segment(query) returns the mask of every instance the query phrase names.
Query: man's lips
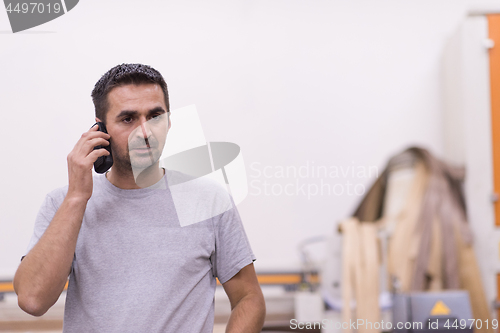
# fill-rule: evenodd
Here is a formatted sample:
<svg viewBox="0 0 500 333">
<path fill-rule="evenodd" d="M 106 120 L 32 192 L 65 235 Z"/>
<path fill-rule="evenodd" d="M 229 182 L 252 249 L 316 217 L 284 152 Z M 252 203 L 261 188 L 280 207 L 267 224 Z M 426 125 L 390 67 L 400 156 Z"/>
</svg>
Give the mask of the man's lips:
<svg viewBox="0 0 500 333">
<path fill-rule="evenodd" d="M 148 143 L 145 145 L 137 146 L 133 145 L 129 145 L 129 149 L 132 150 L 143 150 L 156 148 L 159 146 L 155 144 L 151 145 Z"/>
<path fill-rule="evenodd" d="M 152 150 L 153 149 L 157 147 L 135 147 L 137 148 L 132 148 L 129 150 L 134 151 L 143 152 Z"/>
</svg>

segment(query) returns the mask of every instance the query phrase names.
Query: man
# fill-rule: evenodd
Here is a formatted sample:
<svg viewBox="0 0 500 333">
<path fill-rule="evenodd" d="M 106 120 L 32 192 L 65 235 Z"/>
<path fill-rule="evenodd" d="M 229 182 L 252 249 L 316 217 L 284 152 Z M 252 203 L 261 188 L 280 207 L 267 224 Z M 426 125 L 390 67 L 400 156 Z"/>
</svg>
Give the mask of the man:
<svg viewBox="0 0 500 333">
<path fill-rule="evenodd" d="M 112 68 L 97 83 L 92 93 L 96 114 L 96 121 L 105 123 L 108 134 L 98 131 L 96 125 L 82 135 L 67 158 L 69 185 L 49 193 L 37 216 L 34 234 L 26 255 L 22 260 L 14 278 L 14 285 L 20 308 L 33 315 L 41 316 L 57 301 L 69 276 L 63 332 L 212 332 L 214 316 L 214 294 L 217 277 L 222 284 L 230 300 L 232 310 L 226 332 L 260 332 L 265 314 L 265 304 L 253 267 L 254 257 L 235 207 L 208 219 L 185 226 L 180 226 L 167 180 L 183 178 L 182 174 L 159 168 L 159 159 L 170 126 L 168 93 L 165 81 L 159 72 L 148 66 L 137 64 L 124 64 Z M 92 177 L 92 167 L 98 157 L 110 155 L 107 150 L 93 147 L 110 145 L 114 162 L 110 172 Z"/>
</svg>

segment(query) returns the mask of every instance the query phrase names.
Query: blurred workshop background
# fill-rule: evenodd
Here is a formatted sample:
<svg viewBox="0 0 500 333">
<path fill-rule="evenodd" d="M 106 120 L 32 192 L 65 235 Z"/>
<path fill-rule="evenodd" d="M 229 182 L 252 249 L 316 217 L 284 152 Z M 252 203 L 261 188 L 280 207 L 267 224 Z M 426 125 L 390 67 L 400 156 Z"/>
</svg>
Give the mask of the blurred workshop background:
<svg viewBox="0 0 500 333">
<path fill-rule="evenodd" d="M 493 332 L 500 292 L 500 206 L 498 199 L 500 183 L 500 1 L 426 0 L 413 1 L 373 0 L 133 1 L 109 1 L 85 0 L 62 17 L 26 31 L 12 34 L 6 11 L 0 9 L 0 81 L 2 198 L 0 209 L 0 331 L 61 331 L 64 296 L 44 317 L 33 318 L 18 309 L 11 281 L 32 234 L 35 216 L 47 192 L 67 183 L 66 157 L 82 133 L 94 123 L 94 108 L 89 94 L 98 78 L 117 63 L 138 62 L 156 67 L 168 81 L 173 129 L 176 125 L 176 110 L 195 105 L 206 140 L 238 143 L 246 168 L 248 194 L 238 208 L 257 260 L 255 264 L 267 303 L 266 329 L 299 331 L 306 323 L 325 322 L 327 327 L 307 327 L 307 332 L 342 332 L 335 324 L 358 318 L 384 321 L 446 318 L 482 320 L 477 330 Z M 216 330 L 223 330 L 230 306 L 222 289 L 216 291 Z M 382 327 L 357 329 L 361 332 L 392 331 Z"/>
</svg>

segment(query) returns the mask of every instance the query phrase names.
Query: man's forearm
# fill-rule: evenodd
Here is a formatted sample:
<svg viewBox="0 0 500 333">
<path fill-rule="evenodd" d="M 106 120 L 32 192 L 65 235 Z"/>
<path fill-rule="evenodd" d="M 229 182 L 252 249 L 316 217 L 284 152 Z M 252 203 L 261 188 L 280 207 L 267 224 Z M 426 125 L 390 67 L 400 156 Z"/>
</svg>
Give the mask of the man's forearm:
<svg viewBox="0 0 500 333">
<path fill-rule="evenodd" d="M 86 206 L 87 200 L 67 198 L 63 202 L 46 230 L 38 242 L 22 261 L 14 277 L 14 288 L 18 296 L 19 306 L 25 311 L 36 316 L 43 315 L 58 299 L 66 283 L 73 259 L 78 236 Z"/>
<path fill-rule="evenodd" d="M 226 333 L 260 333 L 264 322 L 266 310 L 265 307 L 265 302 L 261 292 L 258 294 L 248 294 L 239 301 L 232 310 L 226 329 Z"/>
</svg>

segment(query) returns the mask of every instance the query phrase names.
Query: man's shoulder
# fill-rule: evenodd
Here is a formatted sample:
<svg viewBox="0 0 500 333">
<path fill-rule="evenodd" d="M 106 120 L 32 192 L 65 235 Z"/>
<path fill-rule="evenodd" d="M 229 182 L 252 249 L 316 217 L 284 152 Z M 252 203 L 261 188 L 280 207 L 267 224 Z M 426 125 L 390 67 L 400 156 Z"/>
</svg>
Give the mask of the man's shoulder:
<svg viewBox="0 0 500 333">
<path fill-rule="evenodd" d="M 53 201 L 56 206 L 58 206 L 62 203 L 66 196 L 68 191 L 69 185 L 63 185 L 65 186 L 58 187 L 54 189 L 47 193 L 47 198 L 49 198 Z M 102 186 L 102 183 L 100 178 L 104 177 L 104 175 L 94 175 L 93 178 L 93 190 L 95 193 L 95 190 L 101 186 Z"/>
<path fill-rule="evenodd" d="M 53 203 L 57 206 L 59 206 L 65 198 L 68 191 L 68 185 L 66 185 L 54 189 L 48 193 L 47 192 L 47 197 L 51 199 Z"/>
</svg>

